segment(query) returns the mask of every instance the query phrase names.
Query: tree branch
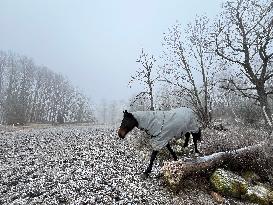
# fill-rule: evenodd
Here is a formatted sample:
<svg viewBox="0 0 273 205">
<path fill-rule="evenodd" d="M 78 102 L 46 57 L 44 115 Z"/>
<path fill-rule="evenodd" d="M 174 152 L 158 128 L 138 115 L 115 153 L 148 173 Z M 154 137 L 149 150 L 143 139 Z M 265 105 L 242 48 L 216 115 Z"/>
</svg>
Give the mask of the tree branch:
<svg viewBox="0 0 273 205">
<path fill-rule="evenodd" d="M 224 89 L 229 90 L 236 93 L 237 90 L 239 92 L 241 96 L 257 100 L 260 98 L 256 95 L 248 93 L 243 92 L 245 91 L 252 90 L 256 90 L 256 87 L 250 87 L 242 88 L 237 85 L 236 84 L 233 80 L 228 80 L 228 82 L 229 82 L 227 86 L 224 85 L 220 86 L 220 87 Z M 235 88 L 230 87 L 230 84 L 232 84 Z"/>
</svg>

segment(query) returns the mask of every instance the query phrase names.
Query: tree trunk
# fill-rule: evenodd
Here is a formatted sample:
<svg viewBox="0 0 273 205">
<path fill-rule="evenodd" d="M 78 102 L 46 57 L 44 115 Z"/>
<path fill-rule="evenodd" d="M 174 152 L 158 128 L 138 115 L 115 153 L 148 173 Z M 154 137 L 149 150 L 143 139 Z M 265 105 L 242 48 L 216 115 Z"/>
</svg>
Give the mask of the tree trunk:
<svg viewBox="0 0 273 205">
<path fill-rule="evenodd" d="M 150 96 L 150 110 L 152 111 L 156 110 L 154 108 L 153 96 L 152 91 L 151 89 Z"/>
<path fill-rule="evenodd" d="M 204 90 L 204 105 L 203 107 L 204 111 L 204 115 L 203 117 L 204 127 L 207 127 L 209 124 L 210 123 L 209 108 L 207 107 L 209 107 L 208 103 L 209 105 L 208 98 L 209 100 L 208 87 L 208 82 L 207 78 L 206 71 L 203 60 L 203 54 L 201 46 L 199 48 L 200 58 L 200 62 L 202 74 Z"/>
<path fill-rule="evenodd" d="M 259 102 L 262 110 L 264 106 L 265 107 L 265 111 L 268 117 L 269 115 L 270 119 L 272 115 L 271 112 L 271 111 L 268 104 L 268 100 L 266 92 L 264 88 L 264 84 L 263 86 L 257 86 L 257 93 L 259 97 Z M 266 117 L 264 112 L 263 111 L 263 116 L 265 121 L 267 124 L 268 125 L 269 125 Z"/>
<path fill-rule="evenodd" d="M 226 152 L 220 152 L 216 153 L 206 156 L 194 158 L 187 158 L 184 160 L 174 161 L 165 163 L 162 169 L 164 178 L 166 182 L 173 191 L 178 191 L 184 178 L 190 175 L 195 174 L 214 169 L 225 164 L 230 164 L 230 166 L 239 165 L 243 165 L 245 161 L 251 160 L 255 159 L 256 153 L 260 151 L 262 147 L 267 143 L 264 142 L 257 145 L 250 146 L 235 150 Z"/>
</svg>

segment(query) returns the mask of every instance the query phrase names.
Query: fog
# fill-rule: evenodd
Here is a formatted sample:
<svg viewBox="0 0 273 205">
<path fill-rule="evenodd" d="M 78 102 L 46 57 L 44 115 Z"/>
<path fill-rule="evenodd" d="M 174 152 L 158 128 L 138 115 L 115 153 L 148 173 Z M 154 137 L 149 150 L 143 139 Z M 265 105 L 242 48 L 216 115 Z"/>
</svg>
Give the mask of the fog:
<svg viewBox="0 0 273 205">
<path fill-rule="evenodd" d="M 55 71 L 60 73 L 69 78 L 72 83 L 86 94 L 94 102 L 101 102 L 102 100 L 113 101 L 127 100 L 131 96 L 140 88 L 135 84 L 131 89 L 127 85 L 130 77 L 138 67 L 136 60 L 142 48 L 156 56 L 161 55 L 163 34 L 177 21 L 183 25 L 187 24 L 197 15 L 205 14 L 210 17 L 214 17 L 218 13 L 222 2 L 218 0 L 196 0 L 188 1 L 184 0 L 162 1 L 128 1 L 124 0 L 112 1 L 92 1 L 50 0 L 44 1 L 30 0 L 24 1 L 0 0 L 0 24 L 1 30 L 0 49 L 5 51 L 9 50 L 33 58 L 36 64 L 44 65 Z"/>
</svg>

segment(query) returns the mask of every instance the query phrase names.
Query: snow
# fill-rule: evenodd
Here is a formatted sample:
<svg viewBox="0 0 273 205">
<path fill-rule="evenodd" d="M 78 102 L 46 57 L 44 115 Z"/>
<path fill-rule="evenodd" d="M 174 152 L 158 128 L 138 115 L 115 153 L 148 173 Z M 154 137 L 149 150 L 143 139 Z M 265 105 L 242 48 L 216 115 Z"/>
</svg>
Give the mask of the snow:
<svg viewBox="0 0 273 205">
<path fill-rule="evenodd" d="M 146 180 L 141 179 L 140 175 L 144 170 L 148 164 L 150 152 L 136 149 L 132 144 L 133 135 L 123 140 L 118 138 L 116 132 L 116 128 L 101 128 L 82 126 L 38 128 L 5 132 L 0 132 L 0 204 L 8 205 L 13 204 L 197 204 L 215 204 L 209 193 L 200 189 L 196 189 L 189 185 L 183 189 L 179 195 L 173 194 L 165 185 L 159 175 L 160 168 L 159 163 L 155 163 L 151 177 Z M 192 183 L 192 178 L 189 183 Z"/>
<path fill-rule="evenodd" d="M 1 164 L 0 169 L 0 204 L 34 204 L 38 203 L 49 204 L 69 203 L 71 204 L 90 203 L 113 204 L 134 203 L 143 203 L 152 197 L 161 198 L 167 202 L 170 195 L 162 196 L 162 188 L 159 188 L 159 183 L 154 180 L 144 182 L 140 180 L 139 172 L 144 169 L 142 159 L 135 150 L 130 148 L 126 141 L 120 141 L 117 137 L 113 129 L 104 130 L 100 129 L 83 127 L 75 128 L 55 128 L 32 130 L 25 130 L 12 133 L 5 133 L 0 136 L 0 159 Z M 157 187 L 153 184 L 156 183 Z"/>
</svg>

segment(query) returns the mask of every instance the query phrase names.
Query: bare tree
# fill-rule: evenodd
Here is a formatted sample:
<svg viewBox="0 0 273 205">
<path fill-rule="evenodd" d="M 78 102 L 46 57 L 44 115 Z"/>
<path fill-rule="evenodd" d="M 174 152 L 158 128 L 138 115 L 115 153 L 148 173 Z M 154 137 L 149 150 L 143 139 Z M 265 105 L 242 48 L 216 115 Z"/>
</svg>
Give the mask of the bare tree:
<svg viewBox="0 0 273 205">
<path fill-rule="evenodd" d="M 7 65 L 7 54 L 1 51 L 0 52 L 0 93 L 2 96 L 3 92 L 4 80 L 4 75 Z"/>
<path fill-rule="evenodd" d="M 110 103 L 109 107 L 109 111 L 110 119 L 109 119 L 111 124 L 113 124 L 117 122 L 118 110 L 118 105 L 116 101 L 114 101 Z"/>
<path fill-rule="evenodd" d="M 18 101 L 21 107 L 22 111 L 21 116 L 22 114 L 22 119 L 24 119 L 24 123 L 28 121 L 30 113 L 31 105 L 31 96 L 33 85 L 33 77 L 34 79 L 33 73 L 34 65 L 31 59 L 28 58 L 24 56 L 20 56 L 18 60 L 18 65 L 17 65 L 20 72 L 20 78 L 18 79 L 20 83 L 19 86 Z"/>
<path fill-rule="evenodd" d="M 141 53 L 139 57 L 136 62 L 140 64 L 140 68 L 136 71 L 135 75 L 131 76 L 131 80 L 129 82 L 130 87 L 133 82 L 137 81 L 144 85 L 145 89 L 146 90 L 141 92 L 135 97 L 135 101 L 136 101 L 144 96 L 148 96 L 150 101 L 150 110 L 154 110 L 155 109 L 154 104 L 154 94 L 153 92 L 154 86 L 156 82 L 159 78 L 158 76 L 154 76 L 155 71 L 154 68 L 154 64 L 156 60 L 153 55 L 149 56 L 149 54 L 145 53 L 142 48 Z"/>
<path fill-rule="evenodd" d="M 82 93 L 76 92 L 76 97 L 77 95 L 76 101 L 76 105 L 74 109 L 75 109 L 75 119 L 72 121 L 80 122 L 78 123 L 85 122 L 92 122 L 92 124 L 95 120 L 93 113 L 93 110 L 91 110 L 89 102 L 89 98 L 88 100 Z"/>
<path fill-rule="evenodd" d="M 165 57 L 165 63 L 163 67 L 164 75 L 162 75 L 161 80 L 174 86 L 180 90 L 179 94 L 183 94 L 185 98 L 187 98 L 189 105 L 193 107 L 205 127 L 211 122 L 211 98 L 210 94 L 214 84 L 214 79 L 213 78 L 216 70 L 214 66 L 214 55 L 211 51 L 211 43 L 209 33 L 210 26 L 209 25 L 209 21 L 207 17 L 203 16 L 204 17 L 197 17 L 193 23 L 188 26 L 185 32 L 185 36 L 182 36 L 181 26 L 178 24 L 174 25 L 164 37 L 164 41 L 163 45 L 166 49 L 164 57 Z M 201 75 L 202 80 L 201 84 L 199 79 Z"/>
<path fill-rule="evenodd" d="M 0 52 L 0 97 L 1 95 L 0 102 L 0 122 L 3 122 L 4 115 L 5 97 L 6 97 L 5 92 L 5 82 L 9 81 L 8 80 L 7 73 L 8 60 L 8 56 L 5 52 L 1 51 Z"/>
<path fill-rule="evenodd" d="M 12 53 L 8 53 L 0 51 L 0 92 L 1 96 L 0 103 L 0 123 L 13 124 L 23 124 L 29 122 L 56 122 L 58 114 L 63 117 L 66 121 L 75 122 L 82 122 L 93 121 L 94 117 L 88 99 L 71 85 L 68 80 L 61 75 L 53 72 L 49 69 L 45 67 L 40 67 L 34 64 L 32 60 L 26 57 Z"/>
<path fill-rule="evenodd" d="M 109 117 L 108 118 L 109 111 L 109 107 L 108 103 L 106 99 L 101 99 L 100 106 L 99 104 L 98 110 L 98 114 L 100 117 L 99 116 L 100 123 L 105 124 L 107 124 L 109 120 L 108 121 Z"/>
<path fill-rule="evenodd" d="M 214 39 L 217 55 L 223 60 L 228 63 L 228 71 L 233 74 L 228 77 L 223 79 L 223 88 L 227 89 L 247 98 L 255 99 L 261 107 L 265 107 L 266 112 L 268 116 L 271 116 L 271 112 L 268 103 L 268 95 L 273 94 L 273 86 L 267 83 L 273 76 L 272 62 L 273 52 L 273 18 L 272 1 L 268 0 L 263 0 L 259 1 L 253 0 L 235 0 L 233 1 L 228 1 L 224 6 L 224 11 L 216 25 L 216 31 L 214 34 Z"/>
<path fill-rule="evenodd" d="M 19 101 L 20 85 L 20 73 L 18 69 L 17 70 L 18 64 L 18 60 L 16 55 L 10 53 L 8 57 L 8 67 L 7 72 L 8 80 L 7 87 L 5 90 L 6 95 L 5 97 L 4 108 L 5 118 L 4 120 L 6 124 L 20 124 L 25 122 L 25 120 L 23 116 L 23 108 Z"/>
<path fill-rule="evenodd" d="M 173 107 L 176 107 L 172 105 L 174 100 L 172 95 L 171 94 L 172 90 L 167 86 L 162 86 L 162 88 L 160 90 L 158 96 L 157 94 L 157 98 L 158 108 L 161 110 L 169 110 Z"/>
<path fill-rule="evenodd" d="M 34 72 L 34 87 L 33 89 L 31 103 L 32 101 L 31 107 L 31 111 L 30 122 L 35 122 L 50 121 L 49 117 L 50 113 L 48 109 L 45 107 L 50 104 L 49 103 L 50 95 L 49 97 L 50 89 L 50 81 L 52 78 L 52 72 L 46 67 L 36 67 L 36 68 Z"/>
<path fill-rule="evenodd" d="M 142 111 L 149 110 L 150 108 L 150 101 L 147 96 L 143 95 L 142 95 L 136 94 L 138 95 L 133 95 L 133 96 L 129 98 L 130 111 Z"/>
<path fill-rule="evenodd" d="M 157 90 L 159 90 L 157 96 L 157 103 L 158 109 L 163 110 L 170 110 L 173 108 L 188 106 L 187 100 L 185 99 L 185 95 L 182 91 L 181 93 L 181 88 L 178 87 L 166 86 L 166 84 L 164 84 Z"/>
</svg>

